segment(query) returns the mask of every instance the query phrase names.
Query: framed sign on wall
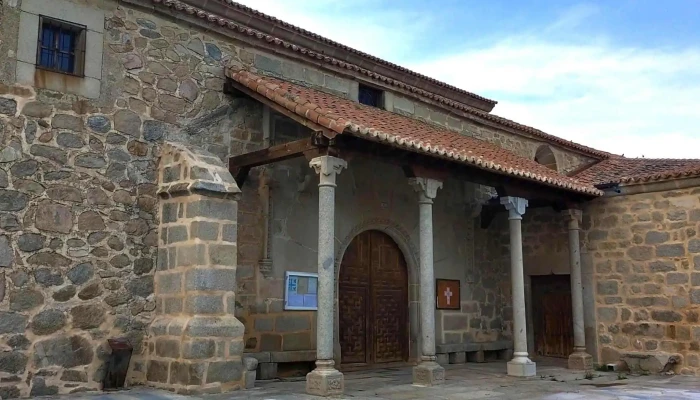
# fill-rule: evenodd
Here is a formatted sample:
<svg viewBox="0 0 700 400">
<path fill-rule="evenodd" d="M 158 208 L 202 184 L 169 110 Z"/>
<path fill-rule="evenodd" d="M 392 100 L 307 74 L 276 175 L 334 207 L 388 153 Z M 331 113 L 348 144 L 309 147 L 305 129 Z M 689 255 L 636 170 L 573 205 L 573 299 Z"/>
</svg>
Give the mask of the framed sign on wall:
<svg viewBox="0 0 700 400">
<path fill-rule="evenodd" d="M 436 309 L 457 310 L 461 309 L 460 302 L 460 280 L 436 279 L 436 295 L 437 299 L 436 304 Z"/>
<path fill-rule="evenodd" d="M 285 297 L 284 310 L 317 310 L 317 299 L 318 277 L 318 273 L 311 273 L 286 271 L 285 275 Z"/>
</svg>

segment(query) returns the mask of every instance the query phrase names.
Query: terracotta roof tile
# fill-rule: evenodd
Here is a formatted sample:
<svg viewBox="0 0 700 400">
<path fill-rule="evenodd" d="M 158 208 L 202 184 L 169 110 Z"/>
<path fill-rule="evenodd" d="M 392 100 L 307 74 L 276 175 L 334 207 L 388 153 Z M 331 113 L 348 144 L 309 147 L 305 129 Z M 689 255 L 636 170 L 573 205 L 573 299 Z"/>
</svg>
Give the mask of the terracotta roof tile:
<svg viewBox="0 0 700 400">
<path fill-rule="evenodd" d="M 317 123 L 335 132 L 348 134 L 416 152 L 431 154 L 438 157 L 470 165 L 501 174 L 539 182 L 551 186 L 591 195 L 599 195 L 603 193 L 592 186 L 562 175 L 531 160 L 523 158 L 493 144 L 459 134 L 449 130 L 373 107 L 362 105 L 353 101 L 277 79 L 259 76 L 248 71 L 228 67 L 226 73 L 229 78 L 267 98 L 290 111 L 305 118 L 318 115 Z"/>
<path fill-rule="evenodd" d="M 552 135 L 535 128 L 520 124 L 511 120 L 476 109 L 467 105 L 427 91 L 405 83 L 376 73 L 347 62 L 316 52 L 237 23 L 221 16 L 213 14 L 178 0 L 150 0 L 154 3 L 159 3 L 174 10 L 192 15 L 208 22 L 258 39 L 297 52 L 306 57 L 315 60 L 319 60 L 337 67 L 354 71 L 381 82 L 416 94 L 482 119 L 556 143 L 561 145 L 587 154 L 596 158 L 604 159 L 610 156 L 609 153 L 586 146 Z M 263 14 L 231 1 L 230 5 L 261 15 Z M 454 90 L 458 89 L 436 80 L 414 73 L 417 76 L 439 83 Z M 271 22 L 282 23 L 275 18 L 267 16 Z M 488 100 L 482 97 L 468 92 L 462 91 L 477 98 Z M 339 48 L 351 51 L 351 48 L 338 44 Z M 374 58 L 389 65 L 393 64 Z M 293 27 L 301 32 L 304 29 Z M 293 26 L 285 23 L 289 27 Z"/>
<path fill-rule="evenodd" d="M 618 183 L 634 183 L 651 182 L 696 176 L 700 176 L 700 159 L 667 159 L 627 158 L 619 156 L 613 156 L 577 173 L 572 176 L 580 181 L 595 185 L 602 185 Z"/>
</svg>

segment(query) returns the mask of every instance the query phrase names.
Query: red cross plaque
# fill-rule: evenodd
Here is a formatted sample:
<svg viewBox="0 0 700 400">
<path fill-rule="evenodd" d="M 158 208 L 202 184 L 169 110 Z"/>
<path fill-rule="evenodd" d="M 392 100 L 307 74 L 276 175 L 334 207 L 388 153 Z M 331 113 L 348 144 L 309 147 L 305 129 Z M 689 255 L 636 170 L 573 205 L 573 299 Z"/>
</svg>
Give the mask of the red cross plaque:
<svg viewBox="0 0 700 400">
<path fill-rule="evenodd" d="M 437 298 L 436 305 L 436 309 L 441 309 L 460 310 L 460 280 L 436 279 L 436 294 Z"/>
</svg>

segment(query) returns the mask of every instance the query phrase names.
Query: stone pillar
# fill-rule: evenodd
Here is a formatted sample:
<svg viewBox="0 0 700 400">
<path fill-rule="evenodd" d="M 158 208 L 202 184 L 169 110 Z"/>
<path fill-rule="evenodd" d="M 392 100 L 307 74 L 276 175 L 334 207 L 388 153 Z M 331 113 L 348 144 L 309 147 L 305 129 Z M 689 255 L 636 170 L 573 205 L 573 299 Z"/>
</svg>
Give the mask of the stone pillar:
<svg viewBox="0 0 700 400">
<path fill-rule="evenodd" d="M 507 374 L 513 376 L 527 377 L 536 375 L 536 364 L 529 359 L 527 348 L 526 313 L 524 279 L 521 222 L 528 203 L 526 199 L 514 197 L 503 197 L 500 202 L 509 212 L 510 244 L 513 315 L 513 325 L 514 347 L 513 359 L 507 363 Z"/>
<path fill-rule="evenodd" d="M 150 326 L 149 351 L 146 375 L 148 385 L 182 393 L 216 393 L 245 387 L 247 375 L 255 371 L 245 371 L 242 361 L 244 327 L 234 316 L 235 304 L 237 253 L 237 201 L 240 191 L 228 170 L 217 157 L 192 146 L 166 143 L 163 148 L 158 173 L 159 177 L 160 215 L 158 260 L 155 275 L 156 317 Z"/>
<path fill-rule="evenodd" d="M 569 369 L 580 370 L 592 370 L 592 356 L 586 352 L 584 320 L 583 295 L 580 249 L 579 233 L 582 214 L 581 210 L 570 209 L 563 212 L 563 213 L 568 222 L 570 263 L 570 270 L 574 332 L 574 352 L 568 357 L 568 365 Z"/>
<path fill-rule="evenodd" d="M 410 178 L 409 182 L 418 193 L 419 211 L 420 269 L 420 320 L 421 342 L 421 361 L 413 370 L 413 383 L 417 385 L 431 386 L 443 384 L 445 379 L 444 368 L 437 363 L 435 344 L 435 283 L 433 265 L 433 222 L 432 205 L 438 191 L 442 186 L 442 182 L 428 178 Z"/>
<path fill-rule="evenodd" d="M 336 176 L 348 165 L 344 160 L 330 156 L 321 156 L 311 160 L 310 165 L 320 177 L 319 190 L 319 229 L 318 252 L 318 301 L 317 324 L 317 355 L 316 368 L 306 376 L 306 390 L 309 394 L 321 396 L 331 396 L 343 394 L 344 384 L 343 374 L 334 367 L 333 352 L 335 271 L 335 198 Z"/>
</svg>

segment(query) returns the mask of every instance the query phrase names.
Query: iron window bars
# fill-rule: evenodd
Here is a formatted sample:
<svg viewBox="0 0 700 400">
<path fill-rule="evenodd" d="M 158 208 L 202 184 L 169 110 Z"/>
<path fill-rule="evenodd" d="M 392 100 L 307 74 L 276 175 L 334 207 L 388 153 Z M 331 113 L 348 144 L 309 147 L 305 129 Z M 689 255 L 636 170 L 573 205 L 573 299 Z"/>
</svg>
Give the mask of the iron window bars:
<svg viewBox="0 0 700 400">
<path fill-rule="evenodd" d="M 82 77 L 84 76 L 84 71 L 86 44 L 86 34 L 87 30 L 86 26 L 71 23 L 53 18 L 44 16 L 40 16 L 39 23 L 39 34 L 37 52 L 37 68 Z"/>
</svg>

